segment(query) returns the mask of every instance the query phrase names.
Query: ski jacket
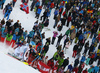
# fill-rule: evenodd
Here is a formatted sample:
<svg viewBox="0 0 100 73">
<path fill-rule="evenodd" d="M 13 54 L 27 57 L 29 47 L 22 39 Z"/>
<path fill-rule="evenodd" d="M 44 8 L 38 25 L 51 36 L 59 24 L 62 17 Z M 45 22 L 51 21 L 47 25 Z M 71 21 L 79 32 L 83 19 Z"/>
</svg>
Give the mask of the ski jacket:
<svg viewBox="0 0 100 73">
<path fill-rule="evenodd" d="M 56 38 L 56 36 L 59 34 L 57 32 L 53 32 L 54 35 L 52 36 Z"/>
<path fill-rule="evenodd" d="M 38 6 L 40 6 L 40 2 L 37 2 L 36 4 L 36 8 Z"/>
<path fill-rule="evenodd" d="M 37 13 L 40 15 L 40 14 L 42 10 L 43 9 L 38 9 Z"/>
<path fill-rule="evenodd" d="M 99 68 L 100 67 L 96 66 L 94 68 L 94 73 L 95 73 L 99 72 Z"/>
<path fill-rule="evenodd" d="M 58 15 L 58 12 L 60 11 L 56 10 L 55 9 L 54 15 Z"/>
<path fill-rule="evenodd" d="M 86 60 L 85 56 L 82 56 L 81 62 L 84 62 Z"/>
<path fill-rule="evenodd" d="M 13 38 L 12 39 L 16 41 L 17 37 L 16 34 L 13 34 Z"/>
<path fill-rule="evenodd" d="M 32 37 L 34 36 L 35 32 L 34 31 L 30 31 L 29 33 L 29 37 L 33 38 Z"/>
<path fill-rule="evenodd" d="M 9 34 L 6 35 L 6 40 L 9 41 L 11 41 L 13 37 L 13 35 Z"/>
<path fill-rule="evenodd" d="M 71 72 L 73 68 L 72 65 L 69 65 L 68 68 L 70 72 Z"/>
<path fill-rule="evenodd" d="M 5 38 L 7 34 L 7 32 L 3 32 L 1 36 L 1 37 Z"/>
</svg>

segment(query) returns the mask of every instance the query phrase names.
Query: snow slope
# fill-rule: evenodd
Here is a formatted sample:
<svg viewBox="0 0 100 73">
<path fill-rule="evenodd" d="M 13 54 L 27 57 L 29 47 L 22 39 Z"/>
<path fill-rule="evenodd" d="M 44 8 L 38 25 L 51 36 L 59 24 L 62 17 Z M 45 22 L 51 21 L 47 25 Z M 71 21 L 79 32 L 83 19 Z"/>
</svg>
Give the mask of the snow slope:
<svg viewBox="0 0 100 73">
<path fill-rule="evenodd" d="M 0 52 L 0 73 L 40 73 L 40 72 L 36 70 L 29 66 L 28 66 L 17 60 L 12 58 L 12 57 L 9 56 L 4 54 L 5 53 Z"/>
</svg>

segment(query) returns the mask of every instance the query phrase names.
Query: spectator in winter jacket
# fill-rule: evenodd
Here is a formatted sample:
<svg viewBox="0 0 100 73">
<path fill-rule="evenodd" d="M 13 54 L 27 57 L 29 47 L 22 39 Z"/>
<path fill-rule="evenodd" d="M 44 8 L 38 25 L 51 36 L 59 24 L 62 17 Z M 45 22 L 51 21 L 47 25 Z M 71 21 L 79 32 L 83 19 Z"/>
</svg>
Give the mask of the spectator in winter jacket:
<svg viewBox="0 0 100 73">
<path fill-rule="evenodd" d="M 50 17 L 50 9 L 47 8 L 47 16 L 46 14 L 47 18 Z"/>
<path fill-rule="evenodd" d="M 61 56 L 61 52 L 59 56 L 58 54 L 58 58 L 57 58 L 59 66 L 58 65 L 58 70 L 60 68 L 64 61 L 64 56 Z"/>
<path fill-rule="evenodd" d="M 80 35 L 80 31 L 79 30 L 76 34 L 75 43 L 77 43 L 79 35 Z"/>
<path fill-rule="evenodd" d="M 42 7 L 44 5 L 46 0 L 42 0 Z"/>
<path fill-rule="evenodd" d="M 16 23 L 14 23 L 14 28 L 15 30 L 18 26 L 19 28 L 19 21 L 18 19 Z"/>
<path fill-rule="evenodd" d="M 92 51 L 93 53 L 94 45 L 94 44 L 91 44 L 88 54 L 89 56 Z"/>
<path fill-rule="evenodd" d="M 46 19 L 44 23 L 44 26 L 47 27 L 48 27 L 49 23 L 49 19 Z"/>
<path fill-rule="evenodd" d="M 47 1 L 47 8 L 50 8 L 51 2 L 50 0 L 48 3 Z"/>
<path fill-rule="evenodd" d="M 38 9 L 38 8 L 40 5 L 40 1 L 38 1 L 35 3 L 36 9 L 36 14 Z"/>
<path fill-rule="evenodd" d="M 78 38 L 79 42 L 83 41 L 84 37 L 82 33 L 81 36 L 80 34 Z"/>
<path fill-rule="evenodd" d="M 76 44 L 73 49 L 73 53 L 72 57 L 74 57 L 75 58 L 77 53 L 78 45 L 79 44 Z"/>
<path fill-rule="evenodd" d="M 27 63 L 30 65 L 34 59 L 36 55 L 36 52 L 34 48 L 31 47 L 33 46 L 29 45 L 29 50 L 28 48 L 29 53 L 28 56 L 29 54 Z"/>
<path fill-rule="evenodd" d="M 86 54 L 89 48 L 89 41 L 87 41 L 85 45 L 84 55 L 85 54 Z"/>
<path fill-rule="evenodd" d="M 15 43 L 17 39 L 18 32 L 17 31 L 14 35 L 13 33 L 13 37 L 11 41 L 12 47 L 12 49 L 15 45 Z"/>
<path fill-rule="evenodd" d="M 43 52 L 44 56 L 46 56 L 44 55 L 48 52 L 49 48 L 49 43 L 46 43 L 44 46 L 44 48 L 42 52 Z"/>
<path fill-rule="evenodd" d="M 73 68 L 71 63 L 68 67 L 69 71 L 71 72 Z"/>
<path fill-rule="evenodd" d="M 66 27 L 67 26 L 68 27 L 70 22 L 71 22 L 72 19 L 71 16 L 68 16 L 67 23 Z"/>
<path fill-rule="evenodd" d="M 54 2 L 52 2 L 50 6 L 50 9 L 54 8 Z"/>
<path fill-rule="evenodd" d="M 62 11 L 63 13 L 64 6 L 61 6 L 59 9 L 59 14 L 61 17 Z M 65 18 L 66 18 L 66 17 L 65 16 Z"/>
<path fill-rule="evenodd" d="M 4 43 L 5 38 L 7 34 L 7 30 L 5 29 L 3 33 L 2 31 L 1 38 L 1 42 Z"/>
<path fill-rule="evenodd" d="M 75 58 L 74 64 L 74 68 L 77 67 L 78 63 L 79 65 L 79 58 L 77 58 L 76 60 Z"/>
<path fill-rule="evenodd" d="M 1 28 L 1 33 L 3 33 L 6 28 L 3 26 Z"/>
<path fill-rule="evenodd" d="M 6 0 L 1 0 L 0 2 L 0 6 L 2 10 L 3 8 L 3 6 Z"/>
<path fill-rule="evenodd" d="M 57 17 L 56 15 L 55 22 L 53 28 L 55 28 L 60 20 L 60 15 L 58 15 Z"/>
<path fill-rule="evenodd" d="M 40 20 L 42 20 L 43 17 L 43 23 L 44 22 L 47 16 L 47 10 L 45 10 L 43 14 L 43 16 L 42 15 Z"/>
<path fill-rule="evenodd" d="M 15 31 L 13 32 L 16 33 L 16 32 L 19 33 L 19 27 L 16 27 Z"/>
<path fill-rule="evenodd" d="M 6 43 L 9 47 L 11 44 L 10 43 L 13 37 L 12 32 L 12 31 L 6 35 Z"/>
<path fill-rule="evenodd" d="M 21 36 L 23 33 L 24 28 L 20 28 L 22 27 L 20 25 L 19 28 L 18 36 Z"/>
<path fill-rule="evenodd" d="M 25 40 L 27 36 L 27 31 L 26 29 L 23 33 L 23 36 Z"/>
<path fill-rule="evenodd" d="M 42 35 L 42 39 L 46 38 L 45 37 L 45 32 L 44 32 L 40 35 Z"/>
<path fill-rule="evenodd" d="M 44 44 L 49 43 L 50 46 L 51 41 L 51 37 L 47 38 L 46 39 L 46 43 Z"/>
<path fill-rule="evenodd" d="M 53 56 L 54 60 L 58 60 L 57 59 L 59 56 L 59 50 L 57 50 L 54 54 Z"/>
<path fill-rule="evenodd" d="M 11 25 L 11 19 L 9 19 L 6 23 L 7 29 L 8 27 L 8 30 Z"/>
<path fill-rule="evenodd" d="M 81 64 L 85 62 L 84 61 L 86 60 L 85 54 L 84 54 L 81 59 Z"/>
<path fill-rule="evenodd" d="M 54 34 L 52 38 L 52 43 L 50 44 L 54 44 L 54 42 L 58 34 L 58 32 L 54 31 L 53 34 Z"/>
<path fill-rule="evenodd" d="M 64 25 L 60 24 L 57 26 L 57 30 L 60 31 L 62 30 L 63 26 Z"/>
<path fill-rule="evenodd" d="M 69 58 L 68 56 L 65 60 L 64 58 L 64 61 L 62 65 L 64 68 L 65 70 L 65 68 L 69 63 Z"/>
<path fill-rule="evenodd" d="M 7 11 L 4 16 L 5 19 L 7 17 L 7 21 L 8 20 L 12 10 L 12 5 L 8 7 Z M 8 18 L 7 16 L 8 15 Z"/>
<path fill-rule="evenodd" d="M 58 45 L 57 48 L 57 50 L 61 51 L 62 47 L 62 45 Z"/>
<path fill-rule="evenodd" d="M 31 12 L 34 8 L 34 6 L 37 0 L 33 0 L 31 6 L 31 10 L 30 10 Z"/>
<path fill-rule="evenodd" d="M 39 7 L 36 14 L 35 18 L 37 18 L 38 19 L 40 14 L 42 10 L 42 6 L 39 6 Z"/>
<path fill-rule="evenodd" d="M 99 68 L 98 65 L 94 67 L 94 69 L 93 73 L 95 73 L 99 72 Z"/>
<path fill-rule="evenodd" d="M 30 31 L 28 35 L 28 39 L 27 42 L 30 43 L 30 39 L 33 38 L 35 33 L 33 29 L 32 31 Z"/>
<path fill-rule="evenodd" d="M 70 27 L 65 33 L 63 36 L 67 35 L 66 36 L 67 38 L 70 33 Z"/>
<path fill-rule="evenodd" d="M 70 37 L 71 45 L 73 41 L 76 36 L 75 30 L 74 29 L 70 36 Z"/>
<path fill-rule="evenodd" d="M 93 69 L 91 66 L 88 70 L 88 73 L 90 73 L 94 70 Z"/>
<path fill-rule="evenodd" d="M 18 40 L 18 44 L 19 42 L 22 43 L 23 43 L 25 39 L 24 39 L 23 35 L 21 35 Z"/>
<path fill-rule="evenodd" d="M 86 65 L 89 65 L 90 58 L 89 56 L 86 60 Z"/>
<path fill-rule="evenodd" d="M 67 49 L 69 49 L 69 47 L 71 44 L 71 42 L 69 40 L 66 44 L 65 48 L 65 55 L 67 51 L 66 50 Z"/>
<path fill-rule="evenodd" d="M 5 9 L 4 12 L 5 10 L 4 14 L 7 12 L 8 8 L 8 7 L 12 5 L 12 2 L 8 3 L 5 7 Z"/>
<path fill-rule="evenodd" d="M 59 12 L 59 9 L 57 8 L 54 13 L 54 20 L 56 18 Z"/>
<path fill-rule="evenodd" d="M 58 37 L 58 40 L 56 46 L 60 45 L 60 42 L 63 37 L 61 33 Z"/>
<path fill-rule="evenodd" d="M 81 63 L 78 69 L 78 73 L 81 73 L 84 67 L 85 67 L 85 63 L 83 61 L 82 65 Z"/>
<path fill-rule="evenodd" d="M 63 50 L 65 48 L 66 44 L 69 40 L 69 38 L 67 36 L 65 40 L 64 39 L 64 43 Z"/>
</svg>

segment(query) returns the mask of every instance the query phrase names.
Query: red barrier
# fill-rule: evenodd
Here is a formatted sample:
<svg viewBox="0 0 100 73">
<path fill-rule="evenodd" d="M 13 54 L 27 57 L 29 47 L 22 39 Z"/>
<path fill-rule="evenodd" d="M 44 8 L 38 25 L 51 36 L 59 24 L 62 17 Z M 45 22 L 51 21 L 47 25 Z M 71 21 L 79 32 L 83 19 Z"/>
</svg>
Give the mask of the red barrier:
<svg viewBox="0 0 100 73">
<path fill-rule="evenodd" d="M 45 64 L 41 61 L 38 61 L 38 63 L 37 67 L 41 73 L 49 73 L 50 71 L 50 67 Z"/>
<path fill-rule="evenodd" d="M 1 37 L 1 42 L 4 43 L 5 38 Z"/>
<path fill-rule="evenodd" d="M 10 45 L 12 44 L 12 49 L 15 45 L 15 40 L 12 39 Z"/>
</svg>

